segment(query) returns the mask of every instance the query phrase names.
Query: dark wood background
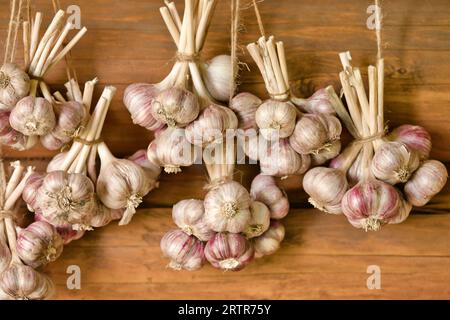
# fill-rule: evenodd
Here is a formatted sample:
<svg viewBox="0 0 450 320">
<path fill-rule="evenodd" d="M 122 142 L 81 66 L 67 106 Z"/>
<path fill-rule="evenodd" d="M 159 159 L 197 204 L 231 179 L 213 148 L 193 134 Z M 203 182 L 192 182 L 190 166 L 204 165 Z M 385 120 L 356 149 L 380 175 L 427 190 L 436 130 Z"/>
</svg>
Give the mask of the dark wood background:
<svg viewBox="0 0 450 320">
<path fill-rule="evenodd" d="M 160 257 L 159 238 L 172 227 L 169 206 L 182 199 L 202 196 L 206 174 L 201 166 L 185 169 L 182 175 L 162 177 L 160 188 L 148 196 L 146 209 L 127 227 L 109 226 L 91 233 L 82 239 L 68 246 L 59 260 L 46 268 L 58 285 L 58 298 L 369 298 L 450 298 L 448 269 L 450 265 L 449 228 L 449 187 L 427 206 L 417 211 L 404 225 L 390 226 L 378 233 L 368 234 L 352 228 L 343 217 L 328 217 L 311 209 L 304 209 L 306 197 L 300 190 L 301 178 L 292 178 L 283 183 L 295 208 L 286 220 L 287 236 L 282 249 L 275 255 L 257 262 L 241 273 L 223 273 L 208 267 L 196 273 L 178 273 L 165 269 L 165 261 Z M 82 22 L 89 30 L 71 55 L 81 83 L 98 75 L 100 81 L 96 96 L 106 84 L 118 87 L 105 127 L 104 137 L 117 155 L 127 155 L 147 146 L 151 138 L 150 133 L 132 123 L 122 102 L 123 88 L 134 82 L 156 83 L 162 79 L 171 68 L 175 48 L 159 14 L 163 0 L 61 0 L 62 8 L 75 4 L 81 6 Z M 384 0 L 384 29 L 386 76 L 385 106 L 390 126 L 408 123 L 422 125 L 431 132 L 434 144 L 432 157 L 445 162 L 450 162 L 450 64 L 450 0 Z M 355 64 L 363 67 L 375 61 L 375 34 L 366 27 L 368 0 L 266 0 L 259 5 L 267 32 L 284 41 L 292 84 L 300 96 L 307 97 L 317 89 L 332 83 L 338 91 L 339 52 L 350 50 Z M 204 58 L 229 52 L 229 0 L 220 0 L 204 52 Z M 239 89 L 266 96 L 261 78 L 246 52 L 242 51 L 241 60 L 247 63 L 251 71 L 242 70 Z M 240 36 L 242 47 L 258 38 L 258 30 L 252 8 L 242 10 L 243 31 Z M 24 158 L 41 163 L 53 154 L 39 147 L 26 152 L 4 150 L 5 157 Z M 80 265 L 82 272 L 82 291 L 66 290 L 66 267 L 72 264 Z M 380 265 L 382 272 L 382 290 L 368 290 L 366 286 L 366 267 L 372 264 Z M 53 88 L 60 88 L 65 79 L 64 65 L 59 65 L 46 79 Z M 9 12 L 9 0 L 0 0 L 0 33 L 5 35 Z M 45 21 L 50 21 L 53 11 L 50 0 L 35 0 L 32 7 L 43 12 Z M 256 166 L 238 167 L 246 185 L 259 170 Z M 182 9 L 183 1 L 177 0 L 177 6 Z"/>
</svg>

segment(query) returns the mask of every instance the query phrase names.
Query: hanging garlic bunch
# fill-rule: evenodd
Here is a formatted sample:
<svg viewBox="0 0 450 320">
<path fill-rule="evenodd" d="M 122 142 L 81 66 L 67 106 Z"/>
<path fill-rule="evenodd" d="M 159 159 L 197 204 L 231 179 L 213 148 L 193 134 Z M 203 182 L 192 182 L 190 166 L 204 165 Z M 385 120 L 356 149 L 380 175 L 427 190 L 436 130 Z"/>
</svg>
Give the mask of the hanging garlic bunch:
<svg viewBox="0 0 450 320">
<path fill-rule="evenodd" d="M 251 184 L 250 193 L 253 200 L 261 202 L 265 204 L 269 208 L 270 214 L 270 219 L 282 219 L 288 214 L 290 206 L 286 195 L 277 185 L 274 177 L 268 175 L 260 174 L 254 178 Z"/>
<path fill-rule="evenodd" d="M 212 237 L 213 232 L 209 226 L 206 222 L 204 205 L 202 200 L 191 199 L 189 200 L 183 200 L 179 202 L 173 206 L 172 214 L 172 218 L 175 224 L 184 232 L 188 235 L 192 235 L 202 241 L 207 241 Z"/>
</svg>

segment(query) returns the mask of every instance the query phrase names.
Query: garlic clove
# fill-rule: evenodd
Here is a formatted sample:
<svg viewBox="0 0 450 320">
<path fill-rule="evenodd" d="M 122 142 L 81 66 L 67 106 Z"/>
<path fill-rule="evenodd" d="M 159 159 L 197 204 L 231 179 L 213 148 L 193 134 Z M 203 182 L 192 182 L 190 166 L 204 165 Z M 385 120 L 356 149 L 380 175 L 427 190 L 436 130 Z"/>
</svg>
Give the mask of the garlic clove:
<svg viewBox="0 0 450 320">
<path fill-rule="evenodd" d="M 192 235 L 202 241 L 208 241 L 213 234 L 213 232 L 206 222 L 205 219 L 205 212 L 204 205 L 202 200 L 191 199 L 189 200 L 183 200 L 179 202 L 173 206 L 172 215 L 173 220 L 178 227 L 188 235 L 190 236 Z"/>
<path fill-rule="evenodd" d="M 405 185 L 404 192 L 408 201 L 415 206 L 423 206 L 429 202 L 433 197 L 443 189 L 447 181 L 448 173 L 445 165 L 438 161 L 434 160 L 427 160 L 416 171 Z"/>
<path fill-rule="evenodd" d="M 181 270 L 183 269 L 191 271 L 200 269 L 203 265 L 205 261 L 204 248 L 204 244 L 194 236 L 190 236 L 180 230 L 174 230 L 166 233 L 161 241 L 160 246 L 164 256 L 170 259 L 169 267 L 175 270 Z"/>
<path fill-rule="evenodd" d="M 30 80 L 28 74 L 22 70 L 19 66 L 11 63 L 6 63 L 1 66 L 0 71 L 0 109 L 7 111 L 10 111 L 17 103 L 17 102 L 28 94 L 30 89 Z"/>
<path fill-rule="evenodd" d="M 208 62 L 204 64 L 202 69 L 203 79 L 206 86 L 209 92 L 213 98 L 219 101 L 228 101 L 230 96 L 233 85 L 232 72 L 231 73 L 232 66 L 231 57 L 228 55 L 220 55 L 215 57 Z"/>
<path fill-rule="evenodd" d="M 418 152 L 421 160 L 425 160 L 429 158 L 432 146 L 431 137 L 430 135 L 423 127 L 411 125 L 403 125 L 394 129 L 388 137 L 392 141 L 396 141 L 405 144 L 410 150 Z"/>
<path fill-rule="evenodd" d="M 269 228 L 270 222 L 270 212 L 268 208 L 264 203 L 257 201 L 252 201 L 250 207 L 251 218 L 249 223 L 247 227 L 243 233 L 248 239 L 257 237 L 261 235 Z"/>
<path fill-rule="evenodd" d="M 39 136 L 44 135 L 53 130 L 56 122 L 55 116 L 52 105 L 46 99 L 38 97 L 28 96 L 21 99 L 12 110 L 9 119 L 11 127 L 27 136 L 32 136 L 36 135 Z"/>
<path fill-rule="evenodd" d="M 230 102 L 229 108 L 234 111 L 238 118 L 238 128 L 245 130 L 252 129 L 257 129 L 256 118 L 256 111 L 262 103 L 261 99 L 250 93 L 244 92 L 239 94 L 232 98 Z"/>
<path fill-rule="evenodd" d="M 274 254 L 280 247 L 281 243 L 284 239 L 285 235 L 285 228 L 281 222 L 272 220 L 270 223 L 270 226 L 267 231 L 260 236 L 253 239 L 253 243 L 255 250 L 255 258 L 261 258 L 261 257 Z"/>
<path fill-rule="evenodd" d="M 205 258 L 215 267 L 227 271 L 238 271 L 242 269 L 252 261 L 254 256 L 254 248 L 251 242 L 248 241 L 245 237 L 240 234 L 230 233 L 215 233 L 205 246 Z"/>
<path fill-rule="evenodd" d="M 297 114 L 295 106 L 291 103 L 272 100 L 267 100 L 260 105 L 255 114 L 255 120 L 259 128 L 261 133 L 265 139 L 271 141 L 289 137 L 294 131 Z"/>
</svg>

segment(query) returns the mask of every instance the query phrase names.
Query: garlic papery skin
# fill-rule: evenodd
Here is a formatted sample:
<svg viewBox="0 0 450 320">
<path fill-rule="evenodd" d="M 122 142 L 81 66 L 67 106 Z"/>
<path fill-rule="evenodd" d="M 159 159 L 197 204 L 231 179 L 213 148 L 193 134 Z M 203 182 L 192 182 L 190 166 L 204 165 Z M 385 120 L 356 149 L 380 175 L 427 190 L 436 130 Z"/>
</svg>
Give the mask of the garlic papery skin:
<svg viewBox="0 0 450 320">
<path fill-rule="evenodd" d="M 147 176 L 144 171 L 140 166 L 129 160 L 125 159 L 117 159 L 111 153 L 105 143 L 98 144 L 98 151 L 101 161 L 100 173 L 97 182 L 96 187 L 97 195 L 104 205 L 112 209 L 119 209 L 126 208 L 124 215 L 119 224 L 119 225 L 127 225 L 131 220 L 141 202 L 143 197 L 147 195 L 151 190 L 152 186 L 152 181 Z"/>
<path fill-rule="evenodd" d="M 53 284 L 49 278 L 43 274 L 33 269 L 32 267 L 19 264 L 14 264 L 0 275 L 0 289 L 10 298 L 16 300 L 42 300 L 50 297 L 54 292 L 54 288 Z"/>
<path fill-rule="evenodd" d="M 196 161 L 199 154 L 197 148 L 187 141 L 184 130 L 176 128 L 167 128 L 150 144 L 152 147 L 149 146 L 149 150 L 147 154 L 150 159 L 152 157 L 151 152 L 155 151 L 157 160 L 161 165 L 166 173 L 173 173 L 175 174 L 181 172 L 181 167 L 185 167 L 193 165 Z"/>
<path fill-rule="evenodd" d="M 39 188 L 42 186 L 43 181 L 44 177 L 41 173 L 33 172 L 27 180 L 26 185 L 22 193 L 22 198 L 27 205 L 29 211 L 33 212 L 39 208 L 37 202 L 37 196 Z"/>
<path fill-rule="evenodd" d="M 62 238 L 51 224 L 43 221 L 38 221 L 31 224 L 26 228 L 19 231 L 17 237 L 17 251 L 20 258 L 26 265 L 36 268 L 45 265 L 50 262 L 54 261 L 62 254 L 64 242 Z"/>
<path fill-rule="evenodd" d="M 371 164 L 371 170 L 375 177 L 390 184 L 394 185 L 398 183 L 404 183 L 408 181 L 412 173 L 419 167 L 420 161 L 418 153 L 409 150 L 403 143 L 397 142 L 388 142 L 381 145 L 376 151 Z"/>
<path fill-rule="evenodd" d="M 205 246 L 205 253 L 206 259 L 215 267 L 227 271 L 238 271 L 242 269 L 252 261 L 254 257 L 254 249 L 252 243 L 246 239 L 243 235 L 232 233 L 215 233 Z"/>
<path fill-rule="evenodd" d="M 213 104 L 203 109 L 198 118 L 186 127 L 185 132 L 187 140 L 192 144 L 204 147 L 210 144 L 222 142 L 225 138 L 226 129 L 236 129 L 238 124 L 237 118 L 232 110 L 228 108 Z"/>
<path fill-rule="evenodd" d="M 242 92 L 231 99 L 230 103 L 229 108 L 234 111 L 238 119 L 238 128 L 244 130 L 253 129 L 257 129 L 256 118 L 255 120 L 257 108 L 262 104 L 262 100 L 256 96 L 250 93 L 246 92 Z"/>
<path fill-rule="evenodd" d="M 64 245 L 66 245 L 75 240 L 79 239 L 85 234 L 85 230 L 73 230 L 72 225 L 68 224 L 66 224 L 59 226 L 55 226 L 58 233 L 62 238 L 64 243 Z M 51 224 L 39 211 L 36 211 L 35 216 L 35 221 L 43 221 L 47 222 Z"/>
<path fill-rule="evenodd" d="M 53 130 L 56 122 L 55 116 L 52 105 L 46 99 L 38 97 L 28 96 L 19 101 L 13 109 L 12 109 L 9 120 L 12 128 L 22 133 L 27 136 L 31 136 L 35 135 L 39 136 L 44 135 Z"/>
<path fill-rule="evenodd" d="M 253 243 L 255 250 L 255 257 L 258 258 L 269 255 L 274 254 L 280 247 L 281 243 L 284 239 L 285 235 L 285 228 L 281 222 L 272 220 L 269 229 L 259 237 L 253 239 Z"/>
<path fill-rule="evenodd" d="M 406 145 L 410 150 L 418 152 L 421 160 L 425 160 L 429 158 L 432 146 L 431 137 L 429 133 L 423 127 L 412 125 L 403 125 L 394 129 L 388 137 L 391 141 L 395 141 L 400 142 Z"/>
<path fill-rule="evenodd" d="M 64 226 L 68 224 L 72 225 L 74 229 L 80 229 L 89 228 L 89 222 L 92 218 L 94 205 L 94 186 L 92 182 L 86 175 L 77 173 L 69 173 L 62 171 L 54 171 L 47 174 L 44 179 L 41 187 L 38 191 L 38 199 L 37 204 L 41 211 L 43 216 L 52 224 L 57 227 Z"/>
<path fill-rule="evenodd" d="M 126 107 L 130 113 L 133 123 L 145 128 L 148 130 L 153 131 L 157 130 L 163 127 L 165 125 L 163 123 L 155 119 L 152 114 L 152 103 L 156 96 L 158 95 L 159 91 L 154 85 L 143 83 L 136 83 L 138 84 L 133 84 L 127 87 L 125 91 L 123 100 Z"/>
<path fill-rule="evenodd" d="M 172 217 L 175 224 L 183 231 L 188 235 L 192 235 L 202 241 L 208 241 L 213 234 L 213 232 L 206 222 L 204 217 L 205 213 L 203 202 L 202 200 L 191 199 L 187 200 L 183 200 L 174 205 L 172 211 Z"/>
<path fill-rule="evenodd" d="M 310 197 L 308 200 L 315 208 L 327 213 L 336 214 L 342 214 L 341 201 L 348 189 L 348 183 L 344 172 L 338 169 L 322 167 L 317 167 L 308 171 L 305 175 L 303 181 L 303 187 L 305 191 Z"/>
<path fill-rule="evenodd" d="M 151 109 L 153 117 L 158 121 L 166 124 L 171 127 L 184 127 L 197 118 L 200 108 L 197 96 L 185 89 L 173 87 L 162 91 L 153 99 Z"/>
<path fill-rule="evenodd" d="M 317 153 L 324 149 L 330 147 L 333 142 L 340 139 L 342 128 L 339 120 L 335 116 L 320 114 L 304 114 L 297 123 L 294 131 L 289 141 L 293 149 L 300 154 L 312 154 Z"/>
<path fill-rule="evenodd" d="M 30 89 L 30 80 L 28 74 L 22 70 L 19 66 L 11 63 L 6 63 L 1 66 L 0 71 L 0 109 L 3 110 L 9 111 L 15 106 L 17 102 L 28 94 Z"/>
<path fill-rule="evenodd" d="M 328 145 L 324 148 L 315 153 L 311 154 L 311 166 L 317 166 L 325 164 L 328 160 L 333 159 L 337 156 L 338 156 L 341 150 L 341 141 L 339 140 L 335 140 Z"/>
<path fill-rule="evenodd" d="M 0 238 L 0 274 L 5 270 L 7 269 L 11 262 L 11 253 L 7 244 L 5 240 Z"/>
<path fill-rule="evenodd" d="M 268 207 L 270 211 L 270 215 L 272 219 L 281 219 L 285 217 L 288 213 L 290 208 L 289 202 L 286 196 L 283 192 L 277 185 L 274 177 L 268 175 L 260 174 L 255 177 L 251 184 L 250 192 L 252 200 L 258 201 L 264 203 Z"/>
<path fill-rule="evenodd" d="M 59 153 L 53 157 L 47 165 L 46 171 L 47 173 L 49 172 L 56 171 L 60 170 L 61 166 L 64 162 L 67 152 L 61 152 Z"/>
<path fill-rule="evenodd" d="M 398 191 L 400 199 L 399 213 L 394 218 L 389 220 L 388 224 L 398 224 L 403 222 L 408 218 L 410 213 L 411 213 L 413 207 L 412 204 L 407 201 L 401 193 L 402 192 Z"/>
<path fill-rule="evenodd" d="M 59 139 L 51 132 L 39 138 L 41 143 L 46 149 L 51 150 L 58 150 L 62 148 L 66 143 Z"/>
<path fill-rule="evenodd" d="M 281 139 L 278 141 L 272 142 L 267 153 L 264 152 L 259 154 L 260 165 L 261 171 L 263 174 L 275 176 L 284 178 L 293 175 L 299 175 L 305 173 L 311 165 L 311 159 L 309 155 L 298 154 L 290 145 L 288 139 Z"/>
<path fill-rule="evenodd" d="M 166 233 L 163 237 L 160 244 L 161 250 L 164 256 L 170 259 L 169 267 L 175 270 L 185 270 L 192 271 L 200 269 L 203 265 L 205 261 L 204 249 L 205 247 L 204 243 L 202 242 L 194 236 L 190 236 L 181 230 L 173 230 Z"/>
<path fill-rule="evenodd" d="M 105 206 L 97 199 L 95 209 L 95 213 L 90 221 L 90 225 L 94 228 L 99 228 L 107 225 L 114 220 L 120 220 L 123 216 L 125 209 L 112 209 L 108 208 Z"/>
<path fill-rule="evenodd" d="M 349 184 L 349 186 L 353 186 L 357 184 L 359 181 L 363 180 L 364 174 L 362 163 L 362 158 L 363 154 L 364 153 L 360 152 L 359 153 L 354 160 L 347 171 L 347 180 Z M 344 162 L 346 161 L 346 157 L 345 153 L 341 153 L 341 154 L 332 160 L 329 165 L 330 168 L 337 168 L 341 167 Z"/>
<path fill-rule="evenodd" d="M 400 204 L 400 198 L 396 189 L 391 185 L 381 181 L 372 179 L 367 181 L 362 181 L 348 191 L 344 196 L 342 202 L 342 210 L 351 224 L 356 227 L 364 229 L 366 231 L 378 231 L 382 225 L 395 218 L 399 214 Z"/>
<path fill-rule="evenodd" d="M 416 171 L 405 185 L 404 192 L 407 199 L 412 205 L 420 207 L 428 203 L 436 194 L 440 192 L 447 182 L 448 174 L 445 165 L 438 161 L 434 160 L 427 160 Z"/>
<path fill-rule="evenodd" d="M 251 218 L 247 227 L 243 233 L 248 239 L 257 237 L 261 235 L 269 228 L 270 222 L 270 212 L 268 208 L 264 203 L 257 201 L 252 201 L 250 206 Z"/>
<path fill-rule="evenodd" d="M 148 151 L 144 149 L 138 150 L 131 156 L 127 158 L 132 161 L 144 169 L 149 179 L 156 181 L 159 177 L 161 172 L 161 167 L 156 158 L 155 152 L 154 148 L 149 146 Z M 148 157 L 148 153 L 152 153 L 152 157 Z"/>
<path fill-rule="evenodd" d="M 205 214 L 205 221 L 212 230 L 218 232 L 231 232 L 236 233 L 243 232 L 246 228 L 251 218 L 250 207 L 250 196 L 247 190 L 240 184 L 234 181 L 232 181 L 221 184 L 207 193 L 204 200 Z"/>
<path fill-rule="evenodd" d="M 265 139 L 270 141 L 289 137 L 294 131 L 297 114 L 295 107 L 292 103 L 273 100 L 267 100 L 260 105 L 255 114 L 255 120 L 259 128 L 261 133 Z"/>
<path fill-rule="evenodd" d="M 316 91 L 312 96 L 307 99 L 302 99 L 293 97 L 292 100 L 295 105 L 299 107 L 302 112 L 310 113 L 327 114 L 331 115 L 335 114 L 335 110 L 333 106 L 329 96 L 325 89 L 322 88 Z"/>
<path fill-rule="evenodd" d="M 38 138 L 35 136 L 26 136 L 20 132 L 17 131 L 11 127 L 9 120 L 10 116 L 10 112 L 0 111 L 0 144 L 6 145 L 12 148 L 20 151 L 27 150 L 31 148 L 38 142 Z"/>
<path fill-rule="evenodd" d="M 215 100 L 222 101 L 226 101 L 230 98 L 232 87 L 234 81 L 231 79 L 232 75 L 232 70 L 231 72 L 232 65 L 231 60 L 231 56 L 227 55 L 220 55 L 215 57 L 208 62 L 203 64 L 202 73 L 204 82 L 208 91 Z"/>
</svg>

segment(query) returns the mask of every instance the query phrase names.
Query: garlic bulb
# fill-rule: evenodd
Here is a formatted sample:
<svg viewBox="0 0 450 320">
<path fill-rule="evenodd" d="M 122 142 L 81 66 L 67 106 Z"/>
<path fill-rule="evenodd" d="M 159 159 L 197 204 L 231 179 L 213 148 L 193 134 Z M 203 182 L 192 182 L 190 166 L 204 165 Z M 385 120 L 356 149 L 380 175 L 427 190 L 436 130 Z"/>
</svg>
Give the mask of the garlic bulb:
<svg viewBox="0 0 450 320">
<path fill-rule="evenodd" d="M 26 182 L 26 185 L 22 193 L 22 197 L 24 201 L 27 205 L 29 211 L 33 212 L 38 209 L 37 200 L 38 189 L 42 186 L 43 181 L 44 177 L 41 173 L 33 172 Z"/>
<path fill-rule="evenodd" d="M 263 234 L 257 238 L 253 239 L 253 243 L 255 250 L 255 257 L 260 258 L 264 256 L 270 255 L 276 252 L 280 247 L 281 243 L 284 239 L 285 235 L 285 229 L 282 223 L 278 221 L 271 221 L 269 229 Z"/>
<path fill-rule="evenodd" d="M 273 100 L 268 100 L 261 104 L 257 110 L 255 116 L 255 120 L 260 130 L 260 132 L 266 140 L 276 140 L 280 138 L 287 138 L 293 133 L 297 114 L 295 107 L 292 103 Z"/>
<path fill-rule="evenodd" d="M 157 161 L 154 148 L 149 146 L 148 152 L 144 149 L 138 150 L 131 156 L 127 158 L 142 167 L 146 173 L 149 179 L 154 180 L 158 179 L 161 172 L 161 166 Z M 148 158 L 148 153 L 152 152 L 152 156 Z"/>
<path fill-rule="evenodd" d="M 434 160 L 427 160 L 416 171 L 405 185 L 404 190 L 406 197 L 411 204 L 415 206 L 423 206 L 431 200 L 436 194 L 440 192 L 447 182 L 448 174 L 445 165 L 438 161 Z"/>
<path fill-rule="evenodd" d="M 30 80 L 28 74 L 22 70 L 19 66 L 11 63 L 6 63 L 1 66 L 0 71 L 0 110 L 4 110 L 9 111 L 15 106 L 17 102 L 28 94 L 30 89 Z"/>
<path fill-rule="evenodd" d="M 231 129 L 236 129 L 238 125 L 237 117 L 231 109 L 217 105 L 212 104 L 202 110 L 198 118 L 186 127 L 185 132 L 187 140 L 192 144 L 204 147 L 212 143 L 219 143 L 225 139 L 226 130 Z"/>
<path fill-rule="evenodd" d="M 280 177 L 286 177 L 292 175 L 297 175 L 305 173 L 311 165 L 311 159 L 309 155 L 298 154 L 290 145 L 288 139 L 282 139 L 276 142 L 272 142 L 267 153 L 259 154 L 261 172 L 265 174 Z"/>
<path fill-rule="evenodd" d="M 205 213 L 203 202 L 202 200 L 191 199 L 189 200 L 183 200 L 174 205 L 172 211 L 172 217 L 175 224 L 188 235 L 192 235 L 202 241 L 208 241 L 211 237 L 213 233 L 209 226 L 207 224 L 204 217 Z"/>
<path fill-rule="evenodd" d="M 324 148 L 315 153 L 311 154 L 311 166 L 315 166 L 322 165 L 328 161 L 328 160 L 333 159 L 337 156 L 338 156 L 341 150 L 341 141 L 339 140 L 335 140 L 328 145 Z"/>
<path fill-rule="evenodd" d="M 161 165 L 166 173 L 177 173 L 181 172 L 181 167 L 186 166 L 190 166 L 197 162 L 197 148 L 190 144 L 186 139 L 184 130 L 175 128 L 167 128 L 150 144 L 148 153 L 147 153 L 149 160 L 152 156 L 151 153 L 155 151 L 157 160 Z"/>
<path fill-rule="evenodd" d="M 240 184 L 234 181 L 230 181 L 220 185 L 208 192 L 204 199 L 205 215 L 205 220 L 208 225 L 213 231 L 220 232 L 226 231 L 236 233 L 243 232 L 246 228 L 251 218 L 250 207 L 250 196 L 247 190 Z"/>
<path fill-rule="evenodd" d="M 0 239 L 0 274 L 5 270 L 7 269 L 11 262 L 11 253 L 5 239 L 1 239 L 1 236 Z"/>
<path fill-rule="evenodd" d="M 204 82 L 209 92 L 214 99 L 221 101 L 228 101 L 229 97 L 230 97 L 233 83 L 231 68 L 232 68 L 232 63 L 230 55 L 219 55 L 210 60 L 209 62 L 203 65 L 202 73 Z"/>
<path fill-rule="evenodd" d="M 347 171 L 347 180 L 350 186 L 356 185 L 359 181 L 363 180 L 364 174 L 363 165 L 362 167 L 363 161 L 363 153 L 360 151 Z M 342 153 L 332 160 L 329 165 L 330 168 L 340 168 L 346 160 L 346 153 Z"/>
<path fill-rule="evenodd" d="M 400 142 L 406 145 L 410 150 L 418 152 L 421 160 L 425 160 L 429 158 L 432 146 L 431 137 L 430 135 L 423 127 L 411 125 L 403 125 L 394 129 L 388 137 L 391 140 Z"/>
<path fill-rule="evenodd" d="M 12 110 L 10 116 L 10 123 L 12 128 L 28 136 L 38 135 L 39 136 L 47 134 L 54 128 L 56 121 L 52 105 L 46 99 L 38 97 L 28 96 L 19 101 Z"/>
<path fill-rule="evenodd" d="M 393 185 L 407 182 L 413 172 L 418 168 L 420 163 L 419 156 L 416 152 L 411 152 L 403 143 L 397 142 L 388 142 L 381 145 L 376 151 L 371 164 L 371 169 L 374 176 L 380 180 L 384 181 Z"/>
<path fill-rule="evenodd" d="M 250 192 L 252 200 L 258 201 L 264 203 L 268 207 L 270 211 L 270 215 L 272 219 L 282 219 L 288 214 L 290 206 L 287 198 L 280 188 L 277 185 L 275 180 L 272 176 L 261 174 L 255 177 L 251 184 Z"/>
<path fill-rule="evenodd" d="M 164 90 L 157 95 L 152 102 L 152 106 L 151 108 L 152 114 L 155 119 L 172 127 L 184 127 L 197 118 L 200 108 L 197 96 L 185 89 L 175 87 Z"/>
<path fill-rule="evenodd" d="M 60 170 L 61 165 L 64 163 L 65 158 L 67 154 L 67 152 L 61 152 L 59 153 L 53 157 L 47 165 L 46 171 L 47 173 L 49 172 L 56 171 Z"/>
<path fill-rule="evenodd" d="M 302 111 L 307 113 L 330 114 L 335 114 L 335 110 L 332 104 L 329 96 L 325 89 L 322 88 L 316 91 L 310 98 L 306 99 L 293 98 L 293 103 L 297 105 Z"/>
<path fill-rule="evenodd" d="M 0 275 L 0 289 L 11 298 L 17 300 L 40 300 L 48 298 L 53 294 L 54 290 L 53 284 L 49 278 L 43 274 L 35 270 L 31 267 L 19 264 L 14 264 Z"/>
<path fill-rule="evenodd" d="M 69 173 L 62 171 L 54 171 L 47 174 L 44 179 L 41 187 L 38 191 L 38 199 L 37 204 L 41 211 L 43 216 L 52 224 L 56 226 L 63 226 L 69 224 L 73 225 L 73 229 L 82 229 L 89 226 L 89 222 L 92 217 L 94 202 L 94 186 L 91 180 L 85 175 L 77 173 Z"/>
<path fill-rule="evenodd" d="M 161 122 L 157 121 L 153 116 L 151 110 L 152 106 L 152 102 L 159 92 L 157 88 L 154 85 L 142 83 L 136 83 L 138 84 L 133 84 L 127 87 L 125 91 L 123 100 L 126 107 L 130 113 L 133 123 L 152 131 L 158 130 L 165 125 Z"/>
<path fill-rule="evenodd" d="M 252 244 L 242 235 L 233 233 L 215 233 L 205 246 L 205 254 L 206 258 L 215 268 L 219 268 L 226 271 L 238 271 L 242 269 L 252 261 L 254 256 L 254 249 Z"/>
<path fill-rule="evenodd" d="M 36 268 L 45 265 L 50 262 L 54 261 L 61 255 L 63 248 L 63 240 L 54 227 L 48 223 L 43 221 L 39 221 L 31 224 L 26 228 L 19 231 L 17 237 L 17 251 L 20 258 L 26 265 Z"/>
<path fill-rule="evenodd" d="M 408 218 L 413 206 L 407 201 L 401 193 L 402 192 L 398 191 L 400 200 L 399 213 L 394 218 L 389 220 L 388 224 L 398 224 L 403 222 Z"/>
<path fill-rule="evenodd" d="M 294 131 L 289 141 L 293 149 L 300 154 L 312 154 L 317 153 L 331 145 L 335 141 L 340 139 L 342 128 L 339 120 L 334 116 L 323 114 L 304 114 L 297 123 Z"/>
<path fill-rule="evenodd" d="M 120 220 L 123 216 L 125 209 L 112 209 L 108 208 L 101 203 L 97 198 L 96 200 L 95 213 L 90 221 L 90 225 L 94 228 L 99 228 L 107 225 L 111 222 L 115 220 Z"/>
<path fill-rule="evenodd" d="M 270 222 L 270 212 L 268 208 L 264 203 L 257 201 L 252 201 L 250 207 L 251 218 L 247 227 L 243 233 L 248 239 L 257 237 L 261 235 L 269 228 Z"/>
<path fill-rule="evenodd" d="M 175 270 L 181 270 L 183 269 L 191 271 L 197 270 L 201 268 L 205 262 L 204 249 L 204 244 L 194 236 L 190 236 L 180 230 L 173 230 L 165 234 L 161 241 L 160 246 L 164 256 L 170 259 L 169 267 Z"/>
<path fill-rule="evenodd" d="M 56 229 L 58 233 L 61 237 L 63 239 L 64 245 L 66 245 L 75 240 L 79 239 L 85 234 L 85 230 L 73 230 L 72 225 L 68 224 L 62 224 L 64 225 L 56 226 Z M 36 222 L 37 221 L 42 221 L 52 224 L 38 211 L 36 211 L 34 217 Z"/>
<path fill-rule="evenodd" d="M 238 128 L 244 130 L 253 129 L 257 129 L 256 120 L 255 118 L 257 109 L 262 103 L 261 99 L 250 93 L 244 92 L 239 94 L 232 98 L 230 102 L 229 108 L 233 110 L 237 116 L 238 120 Z"/>
<path fill-rule="evenodd" d="M 118 159 L 113 156 L 105 143 L 98 144 L 98 151 L 101 161 L 101 168 L 96 187 L 97 195 L 106 207 L 113 209 L 118 209 L 127 208 L 119 225 L 127 225 L 131 220 L 142 200 L 142 198 L 150 192 L 152 187 L 152 181 L 150 181 L 144 171 L 140 166 L 129 160 L 125 159 Z"/>
<path fill-rule="evenodd" d="M 345 173 L 338 169 L 322 167 L 317 167 L 308 171 L 305 175 L 303 181 L 303 187 L 305 191 L 310 197 L 308 200 L 314 207 L 322 211 L 333 214 L 342 214 L 341 203 L 342 199 L 347 191 L 348 185 Z"/>
<path fill-rule="evenodd" d="M 342 210 L 352 225 L 358 228 L 362 228 L 366 231 L 377 231 L 381 228 L 382 224 L 388 223 L 399 214 L 400 202 L 400 198 L 396 189 L 392 186 L 384 182 L 373 179 L 368 181 L 363 181 L 359 183 L 354 187 L 347 191 L 342 200 Z"/>
<path fill-rule="evenodd" d="M 9 120 L 10 116 L 10 112 L 4 112 L 0 111 L 0 144 L 6 145 L 12 148 L 20 151 L 27 150 L 31 148 L 38 142 L 38 138 L 35 136 L 27 136 L 13 129 L 10 124 Z"/>
</svg>

